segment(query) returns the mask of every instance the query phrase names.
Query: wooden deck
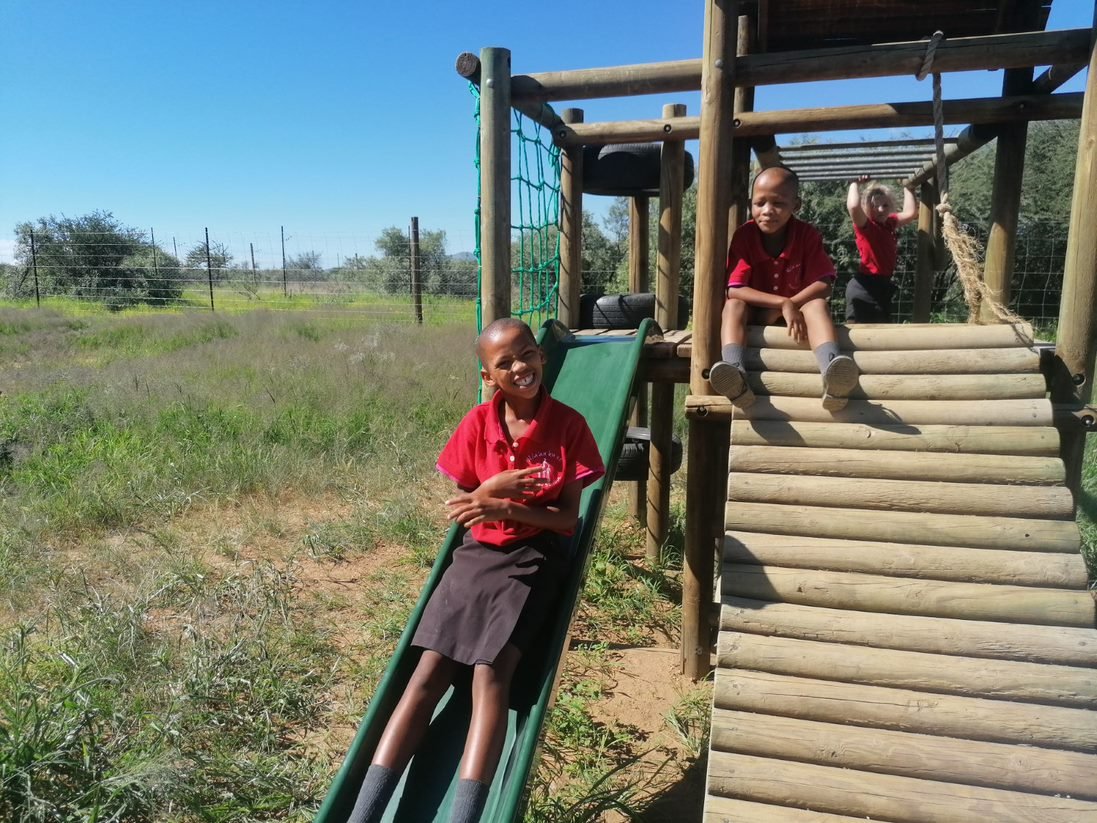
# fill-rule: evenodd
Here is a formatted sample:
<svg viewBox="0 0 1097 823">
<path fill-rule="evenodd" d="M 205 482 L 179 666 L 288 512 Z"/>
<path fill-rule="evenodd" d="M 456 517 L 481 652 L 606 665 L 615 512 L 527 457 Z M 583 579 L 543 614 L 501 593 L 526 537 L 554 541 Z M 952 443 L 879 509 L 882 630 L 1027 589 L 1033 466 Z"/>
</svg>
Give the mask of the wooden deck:
<svg viewBox="0 0 1097 823">
<path fill-rule="evenodd" d="M 720 397 L 689 397 L 687 412 L 731 421 L 730 468 L 705 822 L 890 820 L 894 823 L 1097 820 L 1097 619 L 1085 568 L 1039 362 L 1024 328 L 957 325 L 894 325 L 841 330 L 841 344 L 862 367 L 861 387 L 844 411 L 832 415 L 820 408 L 821 383 L 811 353 L 792 344 L 782 328 L 751 329 L 750 379 L 759 401 L 745 414 Z M 689 354 L 689 335 L 675 332 L 649 351 L 649 365 L 669 375 Z"/>
<path fill-rule="evenodd" d="M 843 345 L 862 367 L 860 389 L 845 411 L 831 415 L 818 404 L 822 387 L 809 352 L 794 349 L 781 329 L 754 329 L 750 380 L 760 399 L 747 414 L 733 414 L 706 821 L 1060 821 L 1097 820 L 1097 624 L 1073 514 L 1037 353 L 1028 345 L 1027 328 L 940 326 L 858 326 L 843 333 Z M 714 416 L 731 411 L 723 398 L 690 398 Z"/>
</svg>

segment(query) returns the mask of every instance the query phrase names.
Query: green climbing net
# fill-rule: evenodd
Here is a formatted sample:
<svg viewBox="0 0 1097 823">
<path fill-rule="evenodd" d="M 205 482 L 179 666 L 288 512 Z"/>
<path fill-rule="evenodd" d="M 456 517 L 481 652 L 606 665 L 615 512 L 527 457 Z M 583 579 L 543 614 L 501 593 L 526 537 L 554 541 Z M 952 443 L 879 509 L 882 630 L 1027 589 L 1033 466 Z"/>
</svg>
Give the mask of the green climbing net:
<svg viewBox="0 0 1097 823">
<path fill-rule="evenodd" d="M 512 151 L 512 315 L 524 319 L 534 330 L 546 320 L 556 316 L 558 300 L 560 187 L 561 165 L 561 150 L 553 144 L 551 133 L 539 124 L 513 110 Z M 477 273 L 477 330 L 483 330 L 480 288 L 482 269 L 480 240 L 481 232 L 481 193 L 478 186 L 475 222 Z M 478 87 L 469 84 L 475 103 L 475 116 L 477 124 L 475 164 L 478 173 L 480 168 L 480 97 Z"/>
</svg>

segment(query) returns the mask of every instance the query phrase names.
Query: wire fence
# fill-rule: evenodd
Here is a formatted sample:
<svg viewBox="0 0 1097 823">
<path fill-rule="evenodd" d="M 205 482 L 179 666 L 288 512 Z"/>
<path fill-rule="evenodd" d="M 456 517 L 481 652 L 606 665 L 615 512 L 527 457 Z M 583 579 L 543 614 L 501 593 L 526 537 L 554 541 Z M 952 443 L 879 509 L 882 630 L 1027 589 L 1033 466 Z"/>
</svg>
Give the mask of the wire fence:
<svg viewBox="0 0 1097 823">
<path fill-rule="evenodd" d="M 426 323 L 475 322 L 478 287 L 477 261 L 471 252 L 450 253 L 446 246 L 454 244 L 442 232 L 422 231 L 418 271 L 414 267 L 409 238 L 404 230 L 388 229 L 380 237 L 287 233 L 284 264 L 280 234 L 241 243 L 240 236 L 210 232 L 208 255 L 204 237 L 171 237 L 153 244 L 153 232 L 136 234 L 133 245 L 122 248 L 114 238 L 85 238 L 60 244 L 40 243 L 19 251 L 18 263 L 0 266 L 0 297 L 7 306 L 64 305 L 70 310 L 102 311 L 143 307 L 177 311 L 319 310 L 356 312 L 396 322 L 416 322 L 414 291 L 416 271 L 421 285 L 423 317 Z M 1032 223 L 1019 230 L 1010 307 L 1046 337 L 1052 336 L 1058 319 L 1067 236 L 1065 225 Z M 900 230 L 894 308 L 897 322 L 911 320 L 917 239 L 913 227 Z M 963 322 L 968 315 L 955 271 L 947 260 L 934 279 L 933 319 Z M 840 272 L 831 303 L 836 320 L 844 317 L 844 288 L 855 266 L 856 252 L 850 242 L 827 244 Z M 610 290 L 625 291 L 627 261 L 623 247 L 605 270 L 584 270 L 584 281 L 610 284 Z M 516 277 L 512 296 L 514 306 L 529 302 L 528 285 Z M 516 268 L 529 256 L 516 232 L 513 253 Z M 684 290 L 691 291 L 692 273 L 683 272 Z M 457 243 L 476 247 L 471 234 Z M 555 281 L 554 271 L 545 280 Z"/>
</svg>

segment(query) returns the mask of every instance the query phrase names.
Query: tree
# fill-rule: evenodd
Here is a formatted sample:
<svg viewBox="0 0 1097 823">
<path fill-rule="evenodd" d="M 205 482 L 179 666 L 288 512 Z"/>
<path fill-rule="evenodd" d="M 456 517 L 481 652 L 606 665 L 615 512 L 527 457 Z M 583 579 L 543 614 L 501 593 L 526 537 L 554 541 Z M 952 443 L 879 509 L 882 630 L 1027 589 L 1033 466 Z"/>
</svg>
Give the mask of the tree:
<svg viewBox="0 0 1097 823">
<path fill-rule="evenodd" d="M 288 271 L 293 273 L 293 279 L 300 281 L 320 281 L 326 279 L 326 273 L 320 264 L 321 254 L 315 251 L 306 251 L 287 259 L 286 266 Z"/>
<path fill-rule="evenodd" d="M 96 211 L 86 215 L 74 218 L 50 216 L 16 226 L 16 257 L 23 266 L 17 278 L 8 281 L 8 290 L 20 297 L 33 293 L 34 283 L 29 275 L 32 263 L 31 242 L 32 232 L 39 288 L 42 294 L 58 294 L 99 300 L 113 307 L 120 307 L 137 302 L 160 302 L 178 298 L 182 291 L 177 260 L 145 241 L 143 232 L 123 225 L 108 211 Z"/>
<path fill-rule="evenodd" d="M 185 257 L 186 267 L 194 269 L 205 269 L 212 266 L 212 278 L 218 282 L 227 276 L 225 271 L 231 268 L 234 258 L 225 244 L 215 241 L 209 243 L 208 256 L 206 243 L 198 243 L 189 250 Z"/>
<path fill-rule="evenodd" d="M 618 275 L 625 257 L 624 248 L 604 233 L 589 212 L 584 210 L 582 232 L 582 281 L 583 291 L 591 293 L 610 290 L 618 280 Z"/>
</svg>

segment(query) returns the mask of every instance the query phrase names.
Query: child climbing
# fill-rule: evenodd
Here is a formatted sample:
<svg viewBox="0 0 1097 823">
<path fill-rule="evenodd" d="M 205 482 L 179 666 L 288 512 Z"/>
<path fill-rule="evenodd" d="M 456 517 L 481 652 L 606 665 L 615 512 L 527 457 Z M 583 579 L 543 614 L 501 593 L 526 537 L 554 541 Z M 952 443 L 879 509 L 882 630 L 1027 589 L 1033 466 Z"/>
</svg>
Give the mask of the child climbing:
<svg viewBox="0 0 1097 823">
<path fill-rule="evenodd" d="M 455 481 L 460 493 L 446 501 L 450 518 L 469 530 L 425 608 L 412 643 L 423 650 L 419 662 L 380 739 L 349 823 L 372 823 L 380 818 L 403 772 L 427 730 L 436 704 L 449 686 L 459 666 L 472 666 L 472 711 L 450 823 L 473 823 L 480 819 L 504 743 L 511 680 L 522 655 L 554 605 L 568 570 L 567 541 L 577 522 L 582 489 L 605 474 L 597 444 L 582 415 L 552 398 L 542 384 L 545 357 L 528 325 L 519 320 L 505 317 L 490 324 L 476 340 L 484 384 L 497 390 L 492 399 L 468 412 L 441 453 L 437 469 Z"/>
<path fill-rule="evenodd" d="M 827 302 L 835 276 L 835 267 L 825 251 L 818 230 L 794 216 L 801 206 L 798 177 L 789 169 L 778 165 L 757 173 L 751 190 L 751 219 L 735 231 L 728 254 L 726 299 L 721 322 L 721 360 L 712 366 L 709 378 L 713 388 L 741 408 L 748 408 L 756 399 L 747 381 L 744 357 L 747 323 L 767 325 L 785 323 L 789 335 L 798 342 L 807 340 L 815 355 L 823 378 L 823 408 L 833 411 L 843 408 L 857 381 L 858 371 L 851 357 L 840 354 Z"/>
<path fill-rule="evenodd" d="M 870 176 L 864 175 L 850 183 L 847 199 L 847 209 L 853 222 L 856 242 L 860 257 L 859 271 L 848 282 L 845 294 L 847 323 L 892 322 L 892 301 L 896 288 L 892 281 L 897 255 L 897 228 L 917 219 L 918 203 L 912 189 L 904 189 L 904 206 L 902 212 L 896 213 L 895 201 L 891 189 L 886 186 L 874 183 L 870 185 Z"/>
</svg>

